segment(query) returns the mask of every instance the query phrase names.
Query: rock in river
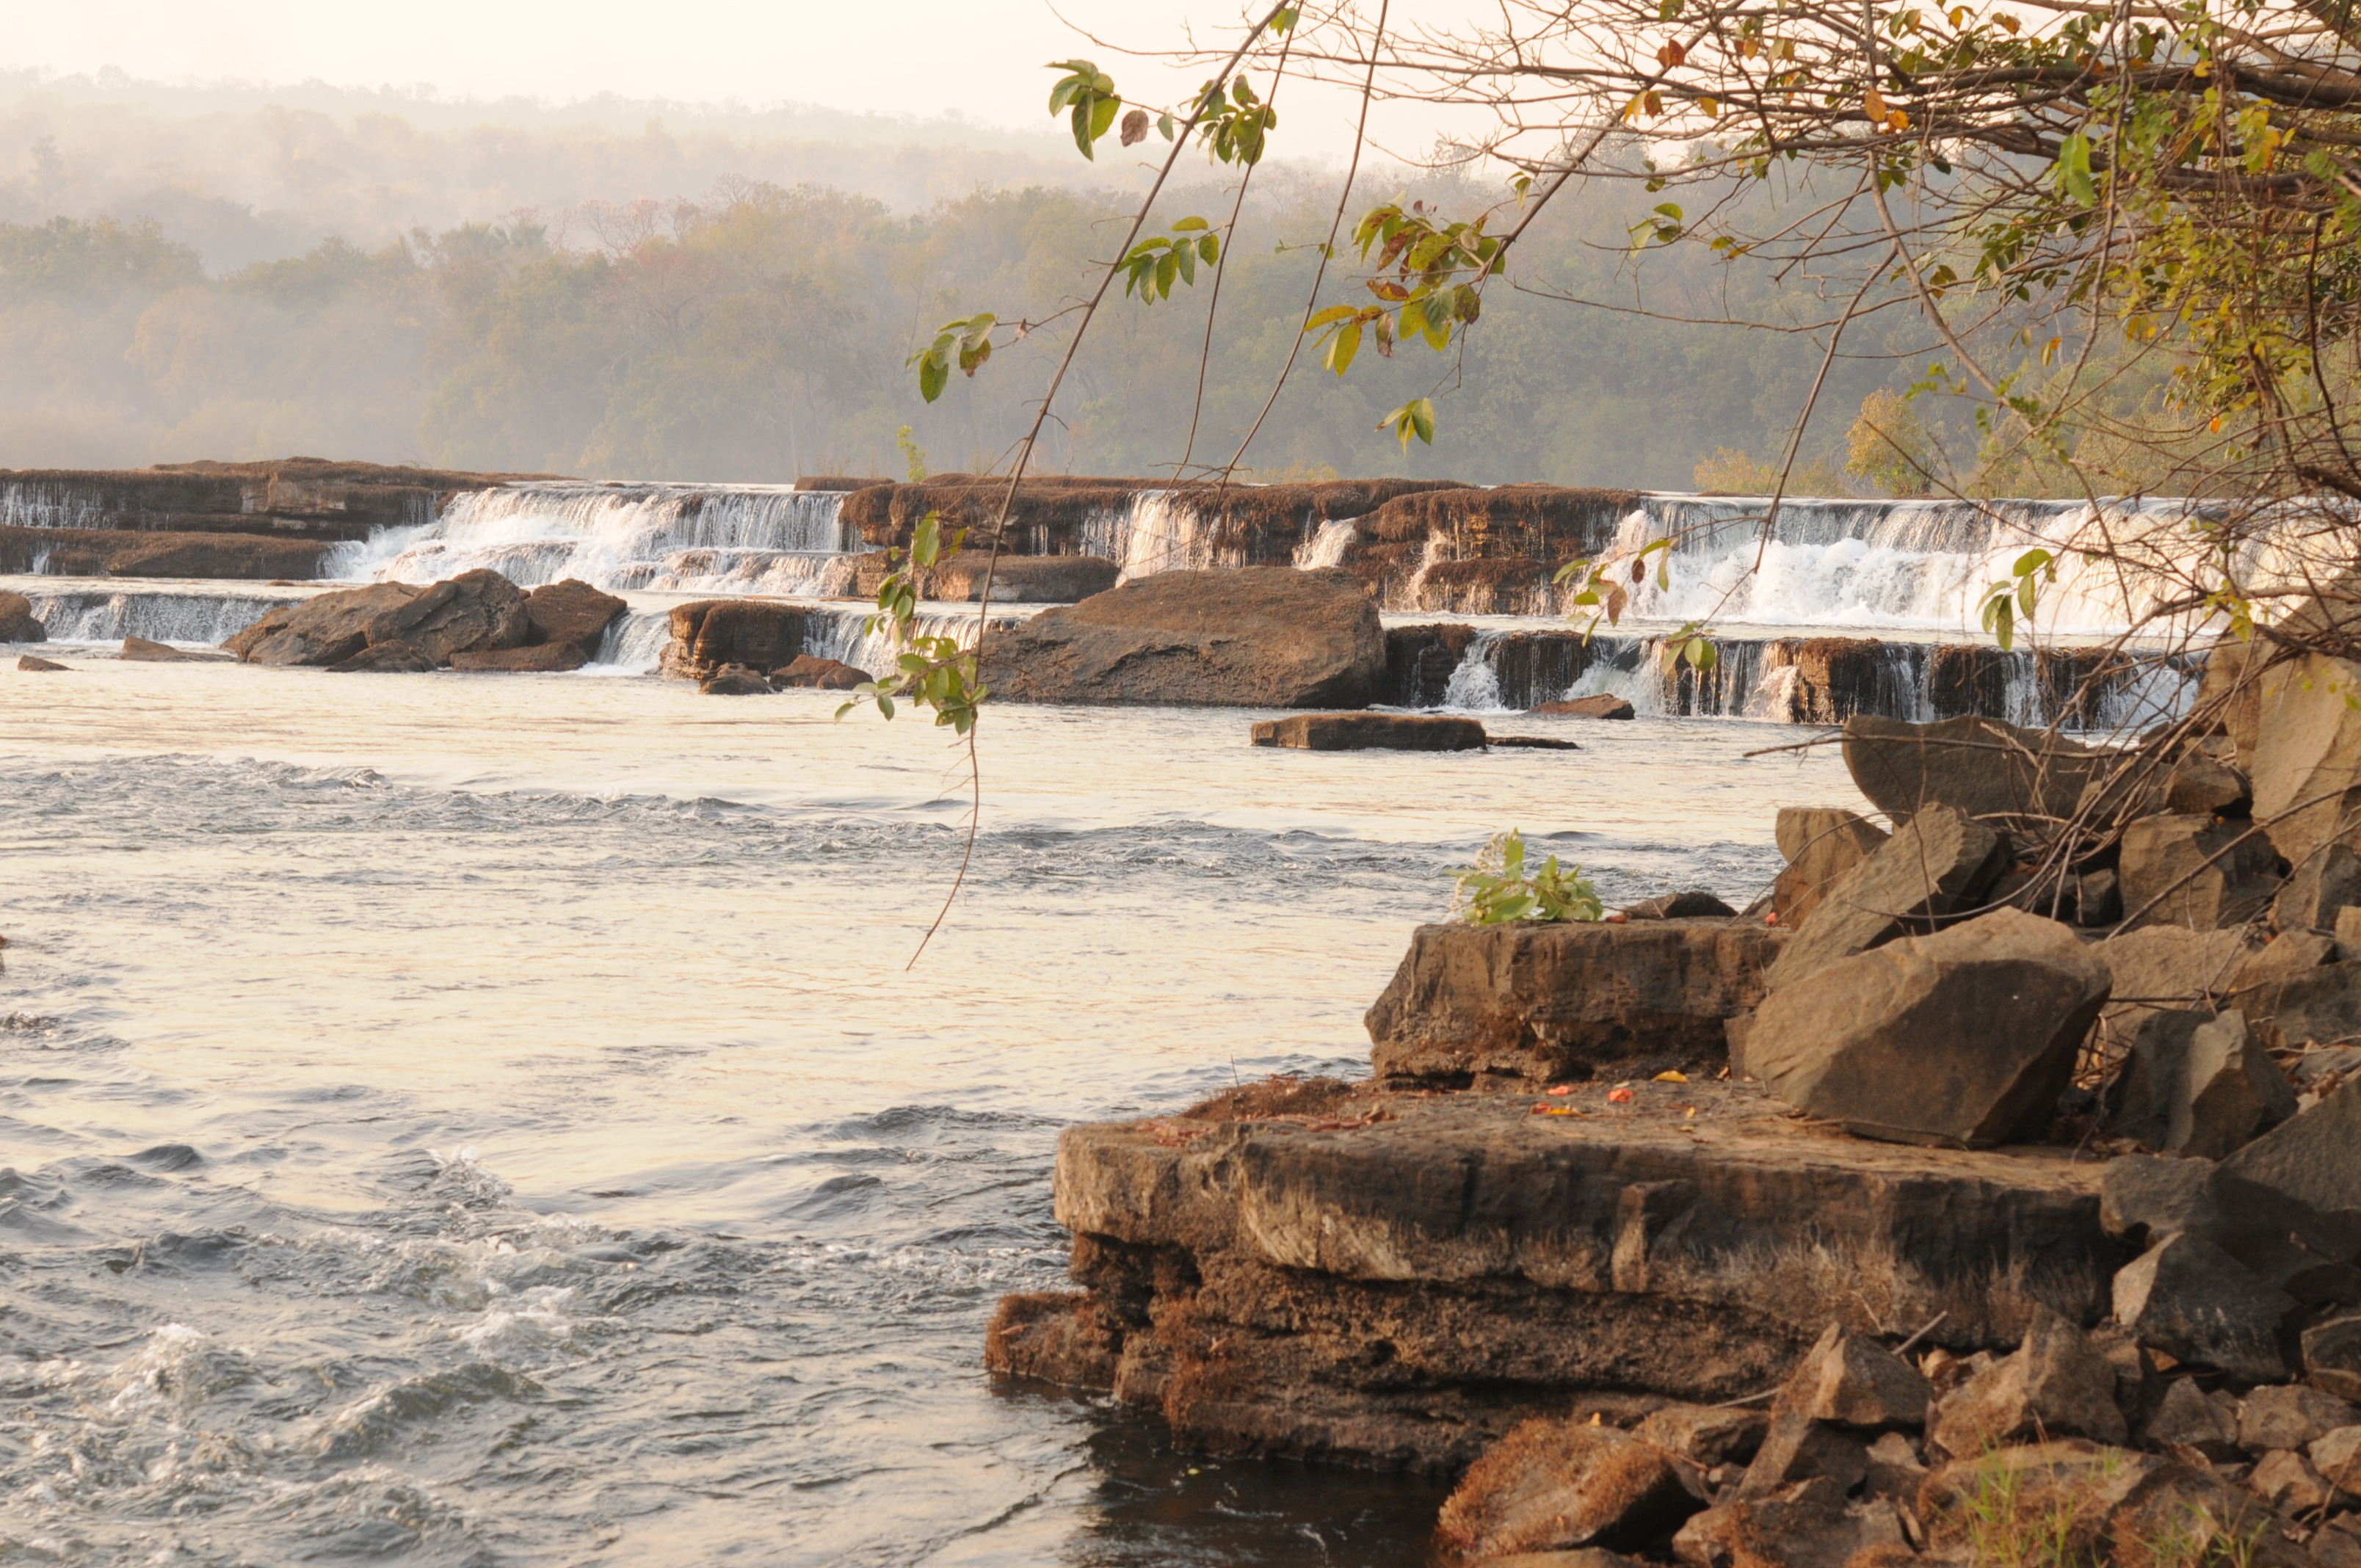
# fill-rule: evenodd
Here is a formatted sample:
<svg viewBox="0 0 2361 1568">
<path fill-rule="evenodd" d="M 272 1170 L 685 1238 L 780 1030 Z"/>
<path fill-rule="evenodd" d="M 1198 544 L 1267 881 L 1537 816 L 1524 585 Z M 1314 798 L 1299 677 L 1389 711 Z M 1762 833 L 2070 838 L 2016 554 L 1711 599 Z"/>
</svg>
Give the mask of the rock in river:
<svg viewBox="0 0 2361 1568">
<path fill-rule="evenodd" d="M 1272 566 L 1233 570 L 1162 572 L 987 634 L 983 646 L 983 678 L 994 694 L 1008 700 L 1090 704 L 1158 704 L 1299 708 L 1358 705 L 1381 695 L 1386 671 L 1385 638 L 1376 609 L 1349 571 Z"/>
<path fill-rule="evenodd" d="M 1293 716 L 1283 719 L 1255 722 L 1250 736 L 1255 746 L 1318 751 L 1373 750 L 1454 751 L 1484 749 L 1488 741 L 1479 721 L 1468 718 L 1370 712 Z"/>
<path fill-rule="evenodd" d="M 30 600 L 22 595 L 0 591 L 0 642 L 32 642 L 47 641 L 46 625 L 34 615 Z"/>
</svg>

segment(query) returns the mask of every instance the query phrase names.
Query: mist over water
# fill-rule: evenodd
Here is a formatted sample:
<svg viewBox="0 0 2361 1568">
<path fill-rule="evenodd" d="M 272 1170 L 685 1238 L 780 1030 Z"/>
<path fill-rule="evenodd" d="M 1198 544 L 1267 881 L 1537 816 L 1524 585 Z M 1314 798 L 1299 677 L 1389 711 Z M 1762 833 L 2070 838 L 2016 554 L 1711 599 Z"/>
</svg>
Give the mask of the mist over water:
<svg viewBox="0 0 2361 1568">
<path fill-rule="evenodd" d="M 0 1321 L 0 1554 L 70 1563 L 1417 1563 L 1439 1495 L 1432 1486 L 1300 1464 L 1212 1464 L 1170 1453 L 1157 1426 L 1055 1392 L 993 1387 L 980 1369 L 983 1324 L 1001 1292 L 1060 1287 L 1065 1253 L 1048 1193 L 1057 1129 L 1074 1121 L 1175 1109 L 1247 1073 L 1364 1070 L 1362 1012 L 1484 835 L 1513 824 L 1591 869 L 1612 901 L 1697 883 L 1741 899 L 1773 872 L 1772 806 L 1851 798 L 1833 758 L 1740 759 L 1783 730 L 1742 724 L 1560 725 L 1580 752 L 1314 755 L 1248 748 L 1245 711 L 994 709 L 982 730 L 987 810 L 968 893 L 916 970 L 904 969 L 961 850 L 961 755 L 922 726 L 829 720 L 824 693 L 727 702 L 657 679 L 352 675 L 238 666 L 82 663 L 69 675 L 0 675 L 8 883 L 0 895 L 0 1266 L 13 1310 Z"/>
</svg>

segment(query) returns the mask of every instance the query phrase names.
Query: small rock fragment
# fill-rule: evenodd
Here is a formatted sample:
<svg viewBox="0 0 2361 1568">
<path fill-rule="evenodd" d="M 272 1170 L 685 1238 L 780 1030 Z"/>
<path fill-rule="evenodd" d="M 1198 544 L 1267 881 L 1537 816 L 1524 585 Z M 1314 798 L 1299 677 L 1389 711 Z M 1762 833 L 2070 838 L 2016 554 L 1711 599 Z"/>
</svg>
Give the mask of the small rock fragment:
<svg viewBox="0 0 2361 1568">
<path fill-rule="evenodd" d="M 1689 890 L 1658 896 L 1627 907 L 1623 912 L 1628 919 L 1662 919 L 1734 916 L 1737 912 L 1713 894 L 1703 890 Z"/>
<path fill-rule="evenodd" d="M 1295 715 L 1277 720 L 1255 721 L 1249 737 L 1255 746 L 1325 751 L 1358 750 L 1458 751 L 1482 749 L 1486 743 L 1485 730 L 1479 721 L 1469 718 L 1366 712 Z"/>
<path fill-rule="evenodd" d="M 1564 699 L 1543 703 L 1530 711 L 1536 714 L 1565 716 L 1616 720 L 1628 720 L 1636 718 L 1634 707 L 1628 699 L 1607 693 L 1585 697 Z"/>
<path fill-rule="evenodd" d="M 2322 1435 L 2308 1445 L 2307 1454 L 2319 1475 L 2333 1487 L 2345 1495 L 2361 1495 L 2361 1423 L 2336 1428 Z"/>
<path fill-rule="evenodd" d="M 1797 1414 L 1773 1416 L 1761 1446 L 1739 1486 L 1738 1496 L 1749 1498 L 1766 1497 L 1801 1482 L 1825 1476 L 1838 1484 L 1839 1495 L 1851 1492 L 1866 1477 L 1867 1444 L 1854 1432 Z"/>
<path fill-rule="evenodd" d="M 66 672 L 71 666 L 34 655 L 24 654 L 19 656 L 16 666 L 20 672 Z"/>
<path fill-rule="evenodd" d="M 1953 1457 L 1963 1457 L 2022 1440 L 2039 1437 L 2081 1436 L 2120 1444 L 2129 1433 L 2117 1402 L 2115 1368 L 2091 1343 L 2080 1329 L 2051 1310 L 2038 1310 L 2018 1350 L 1969 1381 L 1942 1402 L 1928 1435 L 1936 1445 Z"/>
<path fill-rule="evenodd" d="M 1798 1415 L 1809 1420 L 1870 1429 L 1923 1423 L 1933 1392 L 1922 1373 L 1875 1340 L 1832 1322 L 1782 1387 L 1771 1407 L 1774 1417 Z"/>
<path fill-rule="evenodd" d="M 2332 1501 L 2334 1494 L 2308 1459 L 2301 1453 L 2277 1449 L 2263 1455 L 2246 1482 L 2249 1488 L 2284 1514 L 2299 1515 L 2323 1508 Z"/>
<path fill-rule="evenodd" d="M 2182 1377 L 2171 1380 L 2142 1432 L 2145 1442 L 2155 1446 L 2177 1445 L 2195 1450 L 2210 1460 L 2227 1463 L 2237 1460 L 2243 1454 L 2237 1440 L 2238 1402 L 2229 1393 L 2204 1391 L 2193 1378 Z"/>
<path fill-rule="evenodd" d="M 1872 1495 L 1913 1500 L 1928 1472 L 1910 1437 L 1897 1431 L 1883 1433 L 1868 1446 L 1865 1487 Z"/>
<path fill-rule="evenodd" d="M 1704 1468 L 1748 1462 L 1758 1452 L 1769 1424 L 1769 1416 L 1756 1409 L 1676 1405 L 1651 1413 L 1633 1429 L 1634 1435 Z"/>
</svg>

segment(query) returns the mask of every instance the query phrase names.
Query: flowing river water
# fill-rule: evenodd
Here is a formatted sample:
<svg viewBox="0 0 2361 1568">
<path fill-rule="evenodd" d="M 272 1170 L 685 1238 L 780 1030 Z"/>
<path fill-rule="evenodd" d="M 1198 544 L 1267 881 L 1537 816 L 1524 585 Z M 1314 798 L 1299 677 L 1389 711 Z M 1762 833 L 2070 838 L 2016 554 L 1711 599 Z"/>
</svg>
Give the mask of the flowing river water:
<svg viewBox="0 0 2361 1568">
<path fill-rule="evenodd" d="M 1056 1134 L 1073 1122 L 1174 1110 L 1246 1074 L 1366 1070 L 1360 1014 L 1486 836 L 1511 826 L 1595 874 L 1610 903 L 1699 884 L 1741 903 L 1768 883 L 1775 806 L 1857 801 L 1830 751 L 1742 755 L 1800 738 L 1795 728 L 1719 719 L 1494 724 L 1578 740 L 1579 751 L 1323 754 L 1250 749 L 1246 711 L 994 707 L 980 731 L 986 806 L 966 890 L 915 968 L 908 962 L 961 857 L 965 756 L 940 730 L 861 716 L 835 725 L 823 693 L 724 701 L 654 677 L 399 675 L 83 660 L 69 674 L 0 673 L 0 1561 L 100 1564 L 1416 1564 L 1442 1494 L 1433 1484 L 1296 1464 L 1214 1462 L 1170 1452 L 1156 1424 L 1082 1397 L 994 1384 L 980 1365 L 983 1325 L 1002 1292 L 1058 1287 L 1066 1251 L 1049 1200 Z"/>
</svg>

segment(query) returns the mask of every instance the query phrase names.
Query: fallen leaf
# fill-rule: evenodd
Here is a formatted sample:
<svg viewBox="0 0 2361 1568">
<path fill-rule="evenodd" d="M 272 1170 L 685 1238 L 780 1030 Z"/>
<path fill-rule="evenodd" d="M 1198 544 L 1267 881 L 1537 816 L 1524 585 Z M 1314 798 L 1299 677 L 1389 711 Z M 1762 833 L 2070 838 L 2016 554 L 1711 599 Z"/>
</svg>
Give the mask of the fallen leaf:
<svg viewBox="0 0 2361 1568">
<path fill-rule="evenodd" d="M 1619 1088 L 1611 1091 L 1606 1098 L 1611 1103 L 1630 1103 L 1635 1099 L 1634 1091 L 1628 1088 Z"/>
<path fill-rule="evenodd" d="M 1569 1085 L 1555 1085 L 1547 1089 L 1546 1093 L 1552 1096 L 1564 1096 L 1570 1095 L 1573 1091 L 1573 1087 Z"/>
<path fill-rule="evenodd" d="M 1655 1075 L 1653 1081 L 1686 1084 L 1689 1080 L 1686 1074 L 1675 1070 L 1667 1070 Z"/>
</svg>

